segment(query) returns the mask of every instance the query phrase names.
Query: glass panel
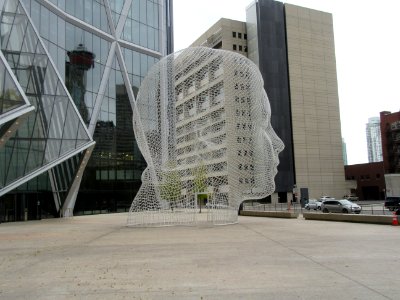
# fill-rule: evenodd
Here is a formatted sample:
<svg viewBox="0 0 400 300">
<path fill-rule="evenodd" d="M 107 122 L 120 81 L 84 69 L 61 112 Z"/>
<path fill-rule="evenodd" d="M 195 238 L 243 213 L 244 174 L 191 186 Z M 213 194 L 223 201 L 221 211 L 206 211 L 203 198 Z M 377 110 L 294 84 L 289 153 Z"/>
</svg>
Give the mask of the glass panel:
<svg viewBox="0 0 400 300">
<path fill-rule="evenodd" d="M 131 19 L 127 19 L 125 23 L 125 25 L 123 31 L 123 39 L 128 41 L 132 41 L 132 21 Z"/>
<path fill-rule="evenodd" d="M 26 103 L 16 86 L 6 68 L 2 60 L 0 60 L 0 115 L 10 111 L 25 104 Z"/>
<path fill-rule="evenodd" d="M 40 35 L 44 38 L 49 39 L 50 26 L 49 19 L 49 11 L 43 7 L 41 7 L 40 14 L 40 28 L 39 26 Z"/>
<path fill-rule="evenodd" d="M 85 0 L 84 3 L 84 21 L 90 24 L 92 24 L 93 16 L 92 17 L 93 7 L 93 0 Z"/>
<path fill-rule="evenodd" d="M 147 73 L 148 69 L 148 62 L 147 55 L 141 54 L 140 55 L 140 70 L 142 78 L 143 76 L 144 78 Z"/>
<path fill-rule="evenodd" d="M 158 43 L 159 11 L 159 5 L 149 0 L 133 0 L 130 8 L 128 14 L 126 22 L 124 26 L 123 34 L 122 39 L 147 48 L 158 51 L 159 50 Z"/>
<path fill-rule="evenodd" d="M 30 114 L 18 130 L 7 142 L 5 146 L 0 149 L 0 159 L 3 163 L 0 167 L 1 178 L 3 186 L 8 184 L 32 172 L 46 164 L 58 159 L 61 154 L 69 150 L 75 150 L 76 140 L 81 140 L 88 144 L 91 140 L 86 131 L 78 130 L 80 121 L 78 115 L 73 106 L 72 101 L 68 96 L 47 56 L 43 46 L 39 43 L 34 31 L 21 6 L 9 5 L 17 1 L 9 0 L 5 3 L 6 12 L 2 14 L 0 21 L 0 36 L 7 36 L 9 31 L 12 39 L 3 39 L 1 49 L 7 61 L 18 80 L 21 80 L 22 87 L 30 102 L 36 109 L 34 113 Z M 64 136 L 70 141 L 73 146 L 62 145 L 61 142 Z M 6 96 L 11 99 L 18 99 L 17 95 Z M 47 12 L 41 10 L 43 16 L 50 16 Z M 3 85 L 9 84 L 5 80 Z M 7 8 L 14 8 L 8 11 Z"/>
<path fill-rule="evenodd" d="M 153 28 L 149 27 L 148 28 L 148 47 L 153 50 L 155 50 L 155 30 Z"/>
<path fill-rule="evenodd" d="M 154 7 L 154 27 L 157 29 L 159 29 L 159 4 L 155 4 Z"/>
<path fill-rule="evenodd" d="M 57 5 L 60 9 L 64 10 L 69 14 L 91 25 L 108 33 L 111 33 L 110 28 L 108 24 L 104 5 L 102 2 L 104 1 L 94 0 L 66 0 L 64 1 L 58 1 Z"/>
<path fill-rule="evenodd" d="M 115 27 L 117 26 L 122 9 L 124 4 L 124 0 L 110 0 L 110 5 L 112 13 L 113 19 L 113 20 Z"/>
<path fill-rule="evenodd" d="M 140 8 L 139 10 L 140 4 L 140 0 L 133 0 L 132 3 L 129 15 L 127 16 L 131 16 L 133 20 L 139 21 L 139 16 Z"/>
<path fill-rule="evenodd" d="M 148 1 L 147 2 L 147 24 L 150 26 L 154 27 L 154 7 L 153 9 L 154 4 L 152 2 Z"/>
<path fill-rule="evenodd" d="M 125 179 L 130 180 L 129 185 L 140 183 L 140 176 L 145 166 L 144 161 L 136 144 L 135 137 L 133 132 L 132 115 L 132 111 L 129 99 L 120 69 L 118 61 L 114 59 L 101 109 L 100 116 L 96 126 L 94 137 L 96 144 L 84 175 L 83 181 L 85 184 L 85 189 L 91 190 L 96 189 L 100 186 L 106 189 L 106 186 L 121 187 L 126 185 Z M 123 49 L 124 56 L 129 55 L 130 69 L 132 69 L 133 60 L 133 52 L 127 49 Z M 138 177 L 133 178 L 134 170 L 137 170 Z M 125 173 L 132 174 L 127 178 L 125 177 Z M 132 197 L 125 194 L 124 199 Z"/>
<path fill-rule="evenodd" d="M 140 23 L 136 21 L 132 21 L 132 42 L 139 45 L 140 43 Z"/>
<path fill-rule="evenodd" d="M 147 17 L 146 9 L 146 5 L 147 7 L 146 2 L 148 1 L 144 0 L 140 0 L 139 9 L 140 9 L 140 13 L 139 15 L 140 21 L 142 24 L 146 24 L 146 15 Z"/>
<path fill-rule="evenodd" d="M 26 161 L 26 170 L 30 170 L 35 169 L 42 166 L 43 162 L 44 155 L 44 151 L 46 147 L 46 141 L 43 139 L 36 139 L 31 141 L 28 157 Z"/>
<path fill-rule="evenodd" d="M 15 49 L 15 51 L 21 51 L 23 41 L 23 37 L 22 33 L 25 32 L 27 25 L 27 21 L 21 16 L 16 14 L 14 20 L 13 18 L 11 23 L 18 24 L 18 26 L 12 26 L 10 36 L 9 36 L 7 48 L 8 50 Z M 7 20 L 10 21 L 12 20 Z"/>
<path fill-rule="evenodd" d="M 147 48 L 148 46 L 147 35 L 147 31 L 148 29 L 146 25 L 142 24 L 140 24 L 140 45 Z"/>
</svg>

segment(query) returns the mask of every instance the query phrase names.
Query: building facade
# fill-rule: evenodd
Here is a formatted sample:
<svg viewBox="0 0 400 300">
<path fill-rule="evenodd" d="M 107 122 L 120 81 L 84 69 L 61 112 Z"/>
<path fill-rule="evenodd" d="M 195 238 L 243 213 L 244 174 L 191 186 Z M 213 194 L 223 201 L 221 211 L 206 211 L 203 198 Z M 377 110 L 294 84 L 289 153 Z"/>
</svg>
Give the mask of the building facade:
<svg viewBox="0 0 400 300">
<path fill-rule="evenodd" d="M 392 112 L 384 111 L 380 113 L 380 127 L 382 143 L 382 148 L 385 173 L 400 173 L 400 112 L 390 113 Z"/>
<path fill-rule="evenodd" d="M 250 198 L 255 198 L 260 195 L 268 195 L 273 191 L 270 177 L 274 170 L 277 163 L 276 153 L 281 150 L 282 144 L 270 129 L 269 121 L 268 100 L 265 96 L 262 85 L 262 80 L 256 67 L 242 56 L 223 51 L 208 51 L 203 50 L 197 51 L 204 54 L 198 61 L 193 61 L 196 51 L 188 57 L 187 63 L 184 58 L 180 68 L 184 71 L 179 72 L 175 75 L 176 111 L 176 155 L 177 165 L 182 174 L 182 182 L 187 186 L 192 186 L 196 176 L 196 166 L 200 164 L 204 168 L 210 193 L 218 195 L 220 203 L 228 203 L 228 199 L 234 203 L 239 203 L 243 196 Z M 264 143 L 265 135 L 270 143 Z M 184 51 L 180 56 L 188 55 Z M 174 67 L 179 70 L 177 63 Z"/>
<path fill-rule="evenodd" d="M 345 166 L 345 175 L 347 181 L 356 181 L 356 187 L 351 190 L 351 194 L 359 197 L 359 200 L 385 200 L 385 179 L 384 174 L 385 174 L 383 161 L 371 163 L 350 165 Z"/>
<path fill-rule="evenodd" d="M 239 21 L 223 18 L 218 21 L 204 33 L 195 41 L 193 42 L 191 46 L 200 46 L 231 51 L 239 53 L 247 57 L 247 38 L 246 23 Z"/>
<path fill-rule="evenodd" d="M 19 131 L 6 130 L 3 125 L 0 132 L 11 133 L 6 146 L 0 145 L 2 160 L 7 160 L 10 150 L 20 146 L 20 153 L 27 153 L 24 160 L 19 161 L 20 155 L 14 160 L 25 166 L 26 174 L 7 173 L 7 178 L 1 178 L 3 183 L 0 201 L 0 215 L 3 221 L 33 219 L 50 215 L 67 215 L 94 212 L 124 211 L 128 209 L 141 181 L 140 177 L 145 163 L 136 144 L 132 126 L 132 105 L 141 82 L 150 67 L 162 57 L 173 51 L 172 35 L 172 0 L 106 0 L 102 1 L 26 0 L 0 1 L 1 21 L 2 61 L 6 68 L 1 70 L 17 84 L 16 90 L 35 110 L 25 128 L 21 126 Z M 30 142 L 23 146 L 22 134 L 28 130 Z M 38 164 L 43 166 L 33 165 L 39 156 L 43 157 Z M 7 101 L 18 97 L 13 95 L 5 97 Z M 7 128 L 13 129 L 12 124 L 7 121 Z M 1 113 L 0 120 L 6 120 Z M 55 107 L 52 111 L 46 107 Z M 28 172 L 31 165 L 32 172 Z"/>
<path fill-rule="evenodd" d="M 206 45 L 210 46 L 217 45 L 223 49 L 234 51 L 234 45 L 240 43 L 232 38 L 240 32 L 242 37 L 246 37 L 247 47 L 241 40 L 242 49 L 246 49 L 245 53 L 259 68 L 264 79 L 264 86 L 270 100 L 272 113 L 271 121 L 274 129 L 285 144 L 285 150 L 279 155 L 280 163 L 275 181 L 277 190 L 272 196 L 272 202 L 285 202 L 292 199 L 293 195 L 297 193 L 298 198 L 317 198 L 324 194 L 334 197 L 341 197 L 349 192 L 345 182 L 341 132 L 332 17 L 330 13 L 323 12 L 270 0 L 259 0 L 251 4 L 247 9 L 247 23 L 222 19 L 194 42 L 193 46 Z M 216 43 L 207 43 L 217 36 Z"/>
<path fill-rule="evenodd" d="M 381 131 L 380 126 L 380 118 L 378 117 L 373 117 L 368 119 L 368 123 L 366 125 L 366 133 L 368 152 L 368 161 L 371 162 L 378 162 L 383 160 L 382 151 Z"/>
</svg>

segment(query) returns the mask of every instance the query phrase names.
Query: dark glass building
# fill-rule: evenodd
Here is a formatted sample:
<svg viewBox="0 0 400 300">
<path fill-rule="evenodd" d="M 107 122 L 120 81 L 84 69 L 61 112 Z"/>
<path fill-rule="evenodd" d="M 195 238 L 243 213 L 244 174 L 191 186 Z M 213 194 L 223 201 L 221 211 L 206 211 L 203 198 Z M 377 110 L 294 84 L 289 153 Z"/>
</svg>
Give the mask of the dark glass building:
<svg viewBox="0 0 400 300">
<path fill-rule="evenodd" d="M 276 191 L 280 196 L 281 202 L 286 202 L 286 193 L 292 190 L 295 183 L 294 178 L 293 152 L 292 137 L 292 127 L 290 105 L 289 78 L 288 69 L 285 20 L 284 3 L 276 1 L 259 1 L 254 8 L 248 10 L 248 16 L 257 20 L 252 24 L 257 24 L 258 52 L 263 54 L 258 56 L 258 64 L 264 79 L 264 87 L 268 94 L 271 106 L 271 122 L 273 127 L 285 145 L 285 148 L 279 156 L 279 160 L 278 173 L 275 178 Z M 255 56 L 252 52 L 251 59 Z"/>
<path fill-rule="evenodd" d="M 132 124 L 132 105 L 141 82 L 151 66 L 163 56 L 173 51 L 172 34 L 172 0 L 67 0 L 0 0 L 0 23 L 2 73 L 4 78 L 16 85 L 11 96 L 4 84 L 1 86 L 0 135 L 4 138 L 11 127 L 15 129 L 5 143 L 0 144 L 0 220 L 5 221 L 31 219 L 52 216 L 119 211 L 126 211 L 141 184 L 141 176 L 145 163 L 136 144 Z M 17 122 L 18 117 L 27 115 L 20 108 L 32 111 L 25 122 Z M 12 122 L 4 112 L 14 109 Z M 22 168 L 21 174 L 15 173 Z"/>
<path fill-rule="evenodd" d="M 283 2 L 265 0 L 267 1 L 258 1 L 248 8 L 247 15 L 249 30 L 249 51 L 250 49 L 249 58 L 256 62 L 264 79 L 265 90 L 267 91 L 271 107 L 271 122 L 274 129 L 285 145 L 285 149 L 279 155 L 280 163 L 278 167 L 278 173 L 275 178 L 276 190 L 280 202 L 287 202 L 287 193 L 292 191 L 295 183 L 295 173 L 293 153 L 292 136 L 291 108 L 290 98 L 288 64 L 286 36 L 285 11 Z"/>
</svg>

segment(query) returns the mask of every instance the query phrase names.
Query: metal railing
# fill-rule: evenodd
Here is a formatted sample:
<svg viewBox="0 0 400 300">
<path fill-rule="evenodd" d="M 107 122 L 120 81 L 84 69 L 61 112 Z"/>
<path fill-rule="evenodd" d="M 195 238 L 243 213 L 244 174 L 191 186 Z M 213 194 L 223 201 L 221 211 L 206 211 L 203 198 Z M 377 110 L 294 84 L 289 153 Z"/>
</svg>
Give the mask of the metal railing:
<svg viewBox="0 0 400 300">
<path fill-rule="evenodd" d="M 272 203 L 264 204 L 256 202 L 255 202 L 253 203 L 245 203 L 243 206 L 243 210 L 250 211 L 286 211 L 290 210 L 295 212 L 299 212 L 301 213 L 303 209 L 299 203 L 295 203 L 288 205 L 288 203 L 280 203 L 270 204 Z"/>
<path fill-rule="evenodd" d="M 301 213 L 306 212 L 317 213 L 321 213 L 321 210 L 316 209 L 316 210 L 312 209 L 308 210 L 303 207 L 298 203 L 292 203 L 289 208 L 288 203 L 264 204 L 255 202 L 253 203 L 245 203 L 243 206 L 243 210 L 250 211 L 286 211 L 291 210 L 295 212 Z M 385 207 L 383 203 L 376 204 L 364 204 L 360 205 L 362 209 L 360 214 L 367 215 L 392 215 L 394 210 L 395 212 L 398 208 L 397 206 L 391 207 Z"/>
<path fill-rule="evenodd" d="M 382 204 L 376 205 L 378 204 L 369 204 L 371 205 L 365 204 L 367 205 L 361 205 L 362 208 L 361 213 L 361 214 L 368 215 L 392 215 L 393 213 L 397 208 L 398 207 L 386 207 Z"/>
</svg>

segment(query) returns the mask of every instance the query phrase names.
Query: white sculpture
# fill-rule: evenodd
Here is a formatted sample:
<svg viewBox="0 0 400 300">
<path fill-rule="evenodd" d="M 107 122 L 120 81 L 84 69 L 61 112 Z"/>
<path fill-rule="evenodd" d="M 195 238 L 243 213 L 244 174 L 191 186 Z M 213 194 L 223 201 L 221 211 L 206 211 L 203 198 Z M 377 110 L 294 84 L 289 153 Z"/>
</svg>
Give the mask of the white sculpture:
<svg viewBox="0 0 400 300">
<path fill-rule="evenodd" d="M 257 67 L 247 58 L 237 53 L 200 47 L 187 49 L 167 56 L 153 66 L 143 81 L 138 94 L 134 114 L 134 129 L 138 145 L 147 163 L 147 167 L 142 176 L 142 185 L 131 206 L 127 222 L 128 226 L 159 226 L 203 223 L 228 224 L 237 222 L 239 205 L 243 200 L 263 198 L 273 193 L 275 188 L 274 180 L 279 162 L 278 155 L 283 149 L 283 144 L 270 125 L 270 105 L 263 87 L 263 79 Z"/>
</svg>

